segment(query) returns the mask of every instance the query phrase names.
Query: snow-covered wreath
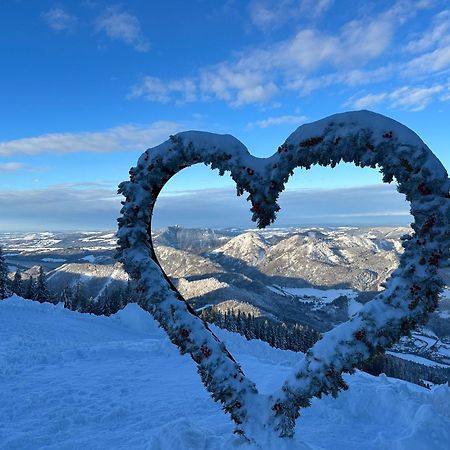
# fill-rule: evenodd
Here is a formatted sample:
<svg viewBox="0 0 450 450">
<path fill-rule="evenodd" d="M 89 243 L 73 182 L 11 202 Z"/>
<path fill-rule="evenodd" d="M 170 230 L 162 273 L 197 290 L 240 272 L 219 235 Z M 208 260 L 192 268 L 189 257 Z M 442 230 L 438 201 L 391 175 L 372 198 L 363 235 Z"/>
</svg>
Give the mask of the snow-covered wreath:
<svg viewBox="0 0 450 450">
<path fill-rule="evenodd" d="M 438 271 L 448 262 L 450 244 L 450 181 L 443 165 L 417 135 L 405 126 L 387 117 L 365 110 L 334 115 L 310 124 L 300 126 L 270 158 L 263 159 L 252 156 L 241 142 L 232 136 L 192 131 L 179 133 L 160 145 L 144 152 L 130 172 L 130 180 L 120 184 L 119 191 L 125 196 L 118 231 L 119 242 L 118 257 L 144 297 L 146 307 L 166 331 L 170 339 L 183 354 L 188 353 L 195 362 L 204 385 L 216 401 L 220 401 L 235 423 L 237 432 L 251 439 L 263 433 L 272 431 L 282 437 L 292 437 L 300 408 L 308 406 L 311 398 L 327 394 L 335 395 L 348 388 L 342 377 L 342 372 L 349 372 L 376 353 L 390 346 L 421 322 L 436 308 L 442 284 Z M 356 315 L 327 333 L 302 357 L 280 389 L 270 395 L 260 395 L 255 384 L 245 376 L 237 362 L 171 283 L 158 262 L 151 239 L 152 212 L 159 193 L 167 181 L 179 171 L 194 164 L 203 163 L 223 174 L 228 170 L 237 186 L 237 194 L 249 193 L 253 221 L 261 228 L 273 222 L 279 209 L 277 198 L 296 167 L 308 169 L 315 164 L 333 167 L 341 161 L 353 163 L 361 167 L 380 168 L 384 182 L 398 181 L 398 189 L 411 204 L 413 234 L 402 237 L 404 250 L 399 265 L 386 282 L 383 290 Z"/>
</svg>

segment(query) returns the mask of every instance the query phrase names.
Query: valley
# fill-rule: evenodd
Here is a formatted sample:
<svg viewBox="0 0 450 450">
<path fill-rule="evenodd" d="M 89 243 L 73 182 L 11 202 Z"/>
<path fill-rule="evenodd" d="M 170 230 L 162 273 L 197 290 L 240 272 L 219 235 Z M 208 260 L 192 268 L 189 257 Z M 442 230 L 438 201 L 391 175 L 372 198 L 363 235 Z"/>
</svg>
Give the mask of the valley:
<svg viewBox="0 0 450 450">
<path fill-rule="evenodd" d="M 382 288 L 382 283 L 397 266 L 402 249 L 401 236 L 409 232 L 410 228 L 392 228 L 386 227 L 356 228 L 273 228 L 265 230 L 219 229 L 190 229 L 178 227 L 170 227 L 154 231 L 153 239 L 159 261 L 178 289 L 198 313 L 211 309 L 220 313 L 247 314 L 274 322 L 303 325 L 319 332 L 324 332 L 345 321 L 354 314 Z M 96 302 L 106 292 L 124 290 L 129 278 L 114 258 L 116 242 L 114 232 L 93 231 L 89 232 L 2 233 L 0 237 L 11 278 L 18 267 L 24 280 L 37 274 L 39 265 L 46 271 L 48 288 L 55 298 L 60 298 L 67 286 L 73 289 L 81 284 L 85 296 Z M 438 311 L 433 313 L 426 327 L 421 327 L 410 337 L 404 338 L 391 350 L 391 354 L 407 360 L 450 369 L 450 290 L 443 293 Z M 449 273 L 444 273 L 445 280 L 450 280 Z"/>
</svg>

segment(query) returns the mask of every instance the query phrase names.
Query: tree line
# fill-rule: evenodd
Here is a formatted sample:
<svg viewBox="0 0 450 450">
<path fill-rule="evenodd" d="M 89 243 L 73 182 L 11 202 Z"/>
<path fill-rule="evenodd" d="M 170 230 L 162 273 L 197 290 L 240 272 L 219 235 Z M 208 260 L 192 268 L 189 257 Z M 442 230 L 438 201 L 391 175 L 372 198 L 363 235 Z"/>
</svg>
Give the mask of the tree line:
<svg viewBox="0 0 450 450">
<path fill-rule="evenodd" d="M 0 246 L 0 299 L 4 299 L 14 294 L 25 298 L 42 302 L 55 302 L 54 298 L 50 293 L 47 287 L 47 281 L 45 273 L 42 266 L 40 266 L 36 277 L 32 276 L 23 281 L 21 269 L 18 266 L 12 280 L 9 279 L 8 274 L 8 267 L 4 257 L 2 250 Z"/>
<path fill-rule="evenodd" d="M 83 313 L 89 313 L 99 315 L 109 316 L 116 313 L 129 303 L 134 303 L 138 302 L 139 298 L 136 292 L 132 289 L 130 280 L 123 287 L 117 286 L 112 289 L 107 284 L 95 298 L 87 295 L 84 285 L 78 281 L 73 287 L 69 286 L 65 287 L 60 295 L 60 299 L 64 304 L 65 308 Z"/>
<path fill-rule="evenodd" d="M 239 333 L 249 339 L 259 339 L 268 343 L 273 347 L 283 349 L 292 350 L 296 352 L 304 352 L 312 346 L 320 337 L 320 333 L 308 326 L 299 324 L 288 324 L 269 319 L 266 317 L 257 317 L 248 313 L 243 313 L 239 310 L 236 312 L 230 309 L 224 312 L 213 307 L 211 308 L 202 310 L 201 316 L 206 322 L 213 323 L 220 327 L 230 331 Z"/>
<path fill-rule="evenodd" d="M 295 324 L 288 324 L 249 314 L 234 311 L 230 309 L 224 312 L 214 307 L 202 310 L 201 317 L 205 320 L 227 330 L 239 333 L 249 339 L 261 339 L 273 347 L 298 352 L 306 352 L 322 336 L 319 332 L 305 325 Z M 360 369 L 370 374 L 378 376 L 383 373 L 390 377 L 397 378 L 417 384 L 424 387 L 430 387 L 430 383 L 439 384 L 450 383 L 450 368 L 445 368 L 424 365 L 413 361 L 409 361 L 387 353 L 379 353 L 363 364 Z"/>
<path fill-rule="evenodd" d="M 427 366 L 413 361 L 409 361 L 393 355 L 385 353 L 380 353 L 371 358 L 368 362 L 363 365 L 361 369 L 373 375 L 377 376 L 383 373 L 390 377 L 401 379 L 426 387 L 430 387 L 430 383 L 437 384 L 443 384 L 448 383 L 450 386 L 450 368 L 446 368 L 435 366 Z"/>
<path fill-rule="evenodd" d="M 84 313 L 89 313 L 108 316 L 117 312 L 130 302 L 137 302 L 139 299 L 138 295 L 132 290 L 130 281 L 123 287 L 117 287 L 110 289 L 107 284 L 95 298 L 87 294 L 84 284 L 79 282 L 72 286 L 66 286 L 62 292 L 50 292 L 47 283 L 47 276 L 42 266 L 39 266 L 38 275 L 24 278 L 21 270 L 18 266 L 11 281 L 8 276 L 8 267 L 0 246 L 0 300 L 15 294 L 26 299 L 44 302 L 56 303 L 63 302 L 65 308 Z"/>
</svg>

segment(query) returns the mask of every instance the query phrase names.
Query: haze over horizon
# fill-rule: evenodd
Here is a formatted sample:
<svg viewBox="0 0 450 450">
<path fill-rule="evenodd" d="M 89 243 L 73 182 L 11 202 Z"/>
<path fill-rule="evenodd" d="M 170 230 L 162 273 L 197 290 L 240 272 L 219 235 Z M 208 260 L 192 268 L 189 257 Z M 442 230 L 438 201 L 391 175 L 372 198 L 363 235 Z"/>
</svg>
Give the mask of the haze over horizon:
<svg viewBox="0 0 450 450">
<path fill-rule="evenodd" d="M 280 198 L 281 209 L 273 227 L 310 226 L 408 226 L 413 220 L 403 195 L 399 194 L 392 185 L 373 185 L 364 187 L 314 190 L 304 189 L 285 191 Z M 152 223 L 154 229 L 177 225 L 187 228 L 256 228 L 256 224 L 251 221 L 250 205 L 245 199 L 245 195 L 237 198 L 235 190 L 227 188 L 206 189 L 167 193 L 158 198 Z M 100 209 L 95 201 L 76 201 L 77 208 L 62 208 L 59 215 L 52 215 L 50 210 L 58 199 L 44 204 L 35 203 L 29 198 L 26 204 L 16 204 L 12 198 L 7 209 L 15 212 L 22 218 L 19 226 L 3 226 L 0 230 L 4 232 L 19 231 L 74 231 L 115 230 L 115 221 L 120 204 L 118 198 Z M 28 226 L 34 219 L 39 225 L 33 228 Z"/>
</svg>

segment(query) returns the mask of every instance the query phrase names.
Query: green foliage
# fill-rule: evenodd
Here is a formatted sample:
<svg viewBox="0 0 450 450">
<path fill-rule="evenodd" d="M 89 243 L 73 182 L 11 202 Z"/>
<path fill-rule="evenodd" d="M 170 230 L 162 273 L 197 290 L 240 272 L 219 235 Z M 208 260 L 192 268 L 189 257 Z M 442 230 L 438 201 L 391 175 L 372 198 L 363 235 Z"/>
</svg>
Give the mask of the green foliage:
<svg viewBox="0 0 450 450">
<path fill-rule="evenodd" d="M 49 292 L 47 286 L 47 282 L 46 275 L 44 271 L 42 265 L 39 268 L 39 273 L 36 281 L 34 295 L 33 299 L 38 301 L 42 303 L 44 302 L 48 302 L 52 301 L 52 297 Z"/>
<path fill-rule="evenodd" d="M 11 288 L 12 292 L 21 297 L 23 297 L 24 293 L 24 290 L 22 278 L 22 274 L 20 268 L 18 267 L 14 275 L 14 276 L 13 280 L 11 284 Z"/>
<path fill-rule="evenodd" d="M 214 323 L 218 326 L 227 330 L 240 333 L 248 339 L 259 339 L 269 343 L 272 347 L 300 352 L 306 352 L 320 337 L 320 333 L 308 326 L 299 324 L 288 324 L 272 320 L 265 317 L 259 317 L 239 311 L 235 312 L 230 309 L 223 313 L 215 308 L 211 308 L 202 310 L 201 316 L 206 322 Z"/>
<path fill-rule="evenodd" d="M 3 255 L 3 251 L 1 247 L 0 248 L 0 300 L 9 297 L 11 293 L 9 288 L 8 271 L 8 267 Z"/>
</svg>

